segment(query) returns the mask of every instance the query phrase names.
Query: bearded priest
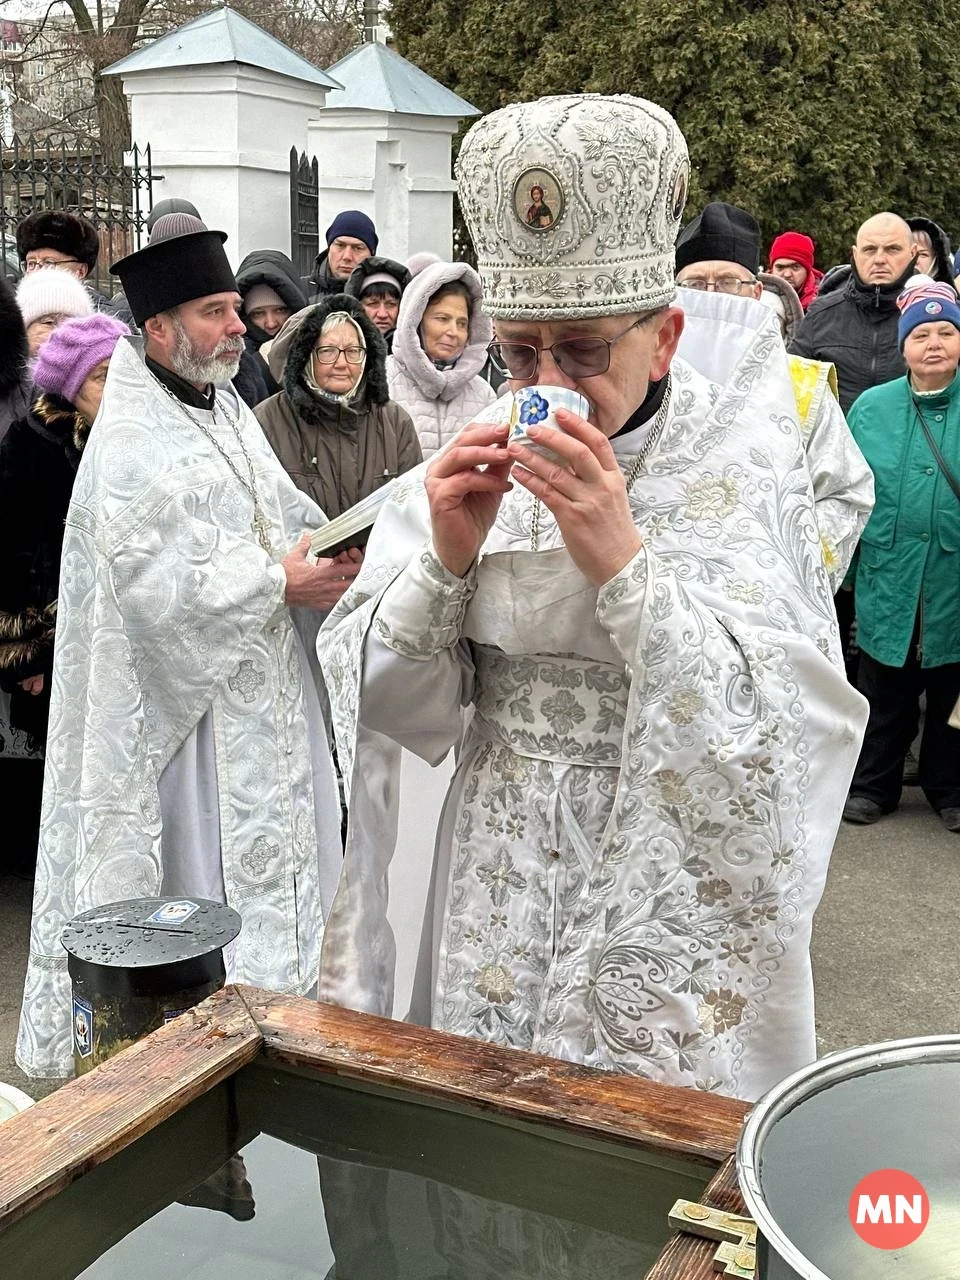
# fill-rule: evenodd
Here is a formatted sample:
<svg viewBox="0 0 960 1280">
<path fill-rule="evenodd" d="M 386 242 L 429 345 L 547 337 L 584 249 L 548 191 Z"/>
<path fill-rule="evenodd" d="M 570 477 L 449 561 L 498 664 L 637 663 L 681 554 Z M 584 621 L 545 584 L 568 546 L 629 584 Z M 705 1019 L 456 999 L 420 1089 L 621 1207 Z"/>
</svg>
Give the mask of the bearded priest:
<svg viewBox="0 0 960 1280">
<path fill-rule="evenodd" d="M 72 1058 L 70 984 L 59 932 L 72 915 L 116 900 L 158 895 L 223 900 L 239 910 L 244 925 L 227 966 L 232 978 L 279 991 L 306 994 L 316 987 L 323 925 L 341 863 L 338 793 L 315 679 L 297 623 L 335 604 L 358 568 L 351 558 L 309 564 L 306 532 L 325 522 L 321 511 L 287 478 L 251 413 L 230 385 L 243 350 L 240 299 L 219 232 L 203 230 L 153 244 L 114 265 L 144 338 L 145 360 L 129 342 L 111 358 L 102 404 L 78 473 L 65 528 L 40 841 L 29 960 L 17 1049 L 17 1061 L 30 1076 L 68 1075 Z"/>
<path fill-rule="evenodd" d="M 325 622 L 319 642 L 352 807 L 344 869 L 324 940 L 321 998 L 388 1012 L 397 961 L 387 913 L 400 884 L 390 857 L 401 844 L 429 863 L 432 882 L 423 911 L 408 910 L 396 940 L 404 953 L 415 921 L 422 943 L 411 1012 L 436 1027 L 599 1067 L 750 1099 L 815 1056 L 810 930 L 866 719 L 865 701 L 847 684 L 785 352 L 772 314 L 757 306 L 734 318 L 738 359 L 721 386 L 675 355 L 684 323 L 674 284 L 674 248 L 690 173 L 684 137 L 666 110 L 631 96 L 569 95 L 509 106 L 484 117 L 466 135 L 458 160 L 458 192 L 496 332 L 491 350 L 517 392 L 537 383 L 540 409 L 558 387 L 581 394 L 588 408 L 524 430 L 551 458 L 508 434 L 509 398 L 489 420 L 470 424 L 422 470 L 410 472 L 379 516 L 358 580 Z M 434 833 L 427 834 L 428 795 L 407 754 L 436 767 L 453 750 L 457 757 Z M 535 185 L 551 210 L 549 225 L 531 226 L 524 213 Z"/>
</svg>

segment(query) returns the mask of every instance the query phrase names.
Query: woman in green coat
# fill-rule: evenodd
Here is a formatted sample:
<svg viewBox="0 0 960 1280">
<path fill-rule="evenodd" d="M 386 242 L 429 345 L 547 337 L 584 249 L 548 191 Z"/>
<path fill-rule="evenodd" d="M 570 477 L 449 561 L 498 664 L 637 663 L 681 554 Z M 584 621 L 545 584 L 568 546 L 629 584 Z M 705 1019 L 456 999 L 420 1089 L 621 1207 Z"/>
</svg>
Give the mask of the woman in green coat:
<svg viewBox="0 0 960 1280">
<path fill-rule="evenodd" d="M 947 723 L 960 691 L 960 377 L 960 299 L 951 287 L 915 276 L 898 300 L 900 345 L 908 368 L 908 376 L 868 389 L 854 402 L 847 420 L 875 476 L 876 500 L 852 569 L 861 659 L 857 684 L 871 704 L 868 727 L 843 816 L 848 822 L 871 823 L 899 806 L 904 759 L 916 728 L 918 696 L 926 693 L 926 715 L 919 760 L 919 780 L 927 798 L 949 830 L 960 833 L 960 732 Z"/>
</svg>

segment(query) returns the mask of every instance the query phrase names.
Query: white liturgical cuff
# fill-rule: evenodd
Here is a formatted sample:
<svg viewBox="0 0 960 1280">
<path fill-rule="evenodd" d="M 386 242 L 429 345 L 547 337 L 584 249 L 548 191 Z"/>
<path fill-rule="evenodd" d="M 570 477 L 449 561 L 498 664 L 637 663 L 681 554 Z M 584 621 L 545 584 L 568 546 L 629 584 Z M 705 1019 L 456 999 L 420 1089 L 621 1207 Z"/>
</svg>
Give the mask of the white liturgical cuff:
<svg viewBox="0 0 960 1280">
<path fill-rule="evenodd" d="M 476 588 L 476 565 L 472 566 L 463 579 L 452 574 L 439 559 L 429 543 L 409 564 L 384 593 L 373 624 L 376 634 L 386 646 L 405 657 L 426 660 L 458 643 L 466 610 Z"/>
</svg>

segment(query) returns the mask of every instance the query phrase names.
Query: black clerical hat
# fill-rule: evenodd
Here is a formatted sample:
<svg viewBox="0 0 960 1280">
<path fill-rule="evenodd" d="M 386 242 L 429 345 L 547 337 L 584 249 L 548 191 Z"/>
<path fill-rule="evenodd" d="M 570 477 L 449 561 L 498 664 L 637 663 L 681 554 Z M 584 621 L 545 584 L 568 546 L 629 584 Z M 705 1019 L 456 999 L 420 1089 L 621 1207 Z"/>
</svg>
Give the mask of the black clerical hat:
<svg viewBox="0 0 960 1280">
<path fill-rule="evenodd" d="M 119 277 L 136 323 L 141 326 L 146 319 L 190 301 L 216 294 L 237 292 L 236 281 L 223 247 L 227 235 L 222 231 L 205 230 L 152 243 L 112 265 L 111 274 Z"/>
<path fill-rule="evenodd" d="M 760 265 L 760 230 L 756 219 L 744 210 L 722 202 L 711 202 L 706 205 L 700 215 L 691 220 L 679 234 L 676 244 L 676 271 L 698 262 L 716 260 L 735 262 L 756 274 Z"/>
</svg>

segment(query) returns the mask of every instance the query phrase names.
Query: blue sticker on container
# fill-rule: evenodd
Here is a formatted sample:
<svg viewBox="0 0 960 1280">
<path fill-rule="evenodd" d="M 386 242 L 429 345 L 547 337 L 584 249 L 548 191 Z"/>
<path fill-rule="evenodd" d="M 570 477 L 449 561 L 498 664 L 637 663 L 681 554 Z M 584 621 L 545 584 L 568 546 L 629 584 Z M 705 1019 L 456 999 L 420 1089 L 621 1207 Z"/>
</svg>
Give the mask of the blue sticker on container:
<svg viewBox="0 0 960 1280">
<path fill-rule="evenodd" d="M 82 1058 L 91 1057 L 93 1050 L 93 1011 L 91 1006 L 84 1000 L 74 996 L 73 1001 L 73 1029 L 75 1050 L 78 1056 Z"/>
<path fill-rule="evenodd" d="M 199 904 L 188 900 L 168 901 L 147 918 L 144 923 L 148 924 L 169 925 L 183 923 L 199 910 Z"/>
</svg>

